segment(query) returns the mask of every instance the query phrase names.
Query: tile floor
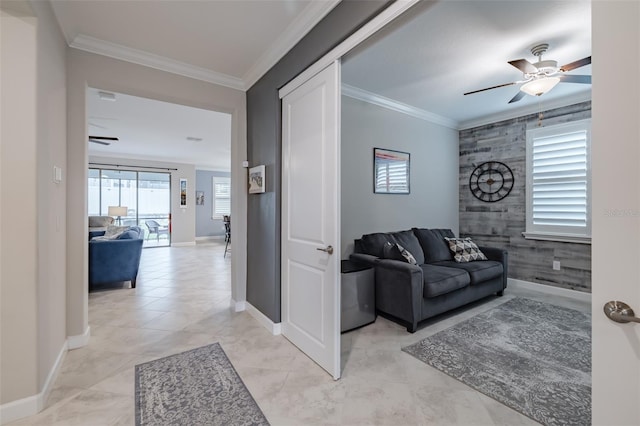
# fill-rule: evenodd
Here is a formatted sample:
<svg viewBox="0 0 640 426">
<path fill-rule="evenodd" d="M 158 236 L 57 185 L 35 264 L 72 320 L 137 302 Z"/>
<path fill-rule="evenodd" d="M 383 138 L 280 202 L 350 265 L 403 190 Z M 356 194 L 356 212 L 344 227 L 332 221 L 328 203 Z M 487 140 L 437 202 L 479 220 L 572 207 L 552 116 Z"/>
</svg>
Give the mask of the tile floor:
<svg viewBox="0 0 640 426">
<path fill-rule="evenodd" d="M 68 352 L 45 409 L 37 415 L 10 424 L 19 425 L 134 425 L 134 365 L 218 341 L 272 425 L 524 425 L 536 423 L 408 355 L 400 348 L 513 298 L 516 291 L 507 289 L 503 298 L 493 298 L 434 320 L 413 335 L 402 327 L 379 317 L 374 324 L 342 335 L 343 378 L 336 382 L 282 336 L 273 336 L 245 312 L 235 313 L 230 310 L 230 255 L 223 259 L 224 243 L 207 243 L 189 247 L 144 249 L 137 289 L 120 288 L 89 293 L 89 314 L 91 337 L 88 346 Z M 589 310 L 589 304 L 561 297 L 521 291 L 519 295 L 563 305 L 574 309 Z"/>
</svg>

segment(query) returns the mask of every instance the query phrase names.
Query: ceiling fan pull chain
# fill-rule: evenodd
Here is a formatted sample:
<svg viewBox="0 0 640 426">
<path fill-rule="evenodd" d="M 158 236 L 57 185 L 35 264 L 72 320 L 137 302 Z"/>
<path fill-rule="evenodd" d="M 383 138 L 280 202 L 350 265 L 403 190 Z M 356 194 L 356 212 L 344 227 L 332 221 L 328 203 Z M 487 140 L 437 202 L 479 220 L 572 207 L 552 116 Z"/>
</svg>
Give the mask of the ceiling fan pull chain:
<svg viewBox="0 0 640 426">
<path fill-rule="evenodd" d="M 538 127 L 542 127 L 543 117 L 544 119 L 542 108 L 542 103 L 539 99 L 538 104 L 539 109 L 538 122 Z"/>
</svg>

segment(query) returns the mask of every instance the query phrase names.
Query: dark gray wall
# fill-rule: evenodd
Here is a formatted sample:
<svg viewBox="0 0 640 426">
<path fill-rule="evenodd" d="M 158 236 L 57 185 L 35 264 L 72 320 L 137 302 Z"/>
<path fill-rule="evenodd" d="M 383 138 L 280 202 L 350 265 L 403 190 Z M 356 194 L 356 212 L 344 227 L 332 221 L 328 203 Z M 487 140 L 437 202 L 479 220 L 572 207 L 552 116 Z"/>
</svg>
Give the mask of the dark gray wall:
<svg viewBox="0 0 640 426">
<path fill-rule="evenodd" d="M 460 235 L 470 236 L 480 244 L 505 248 L 509 253 L 509 277 L 522 280 L 589 292 L 591 288 L 591 245 L 525 239 L 522 235 L 526 226 L 526 130 L 538 126 L 538 113 L 462 131 L 460 131 Z M 501 161 L 509 166 L 514 174 L 514 188 L 506 198 L 495 203 L 487 203 L 477 200 L 470 192 L 468 183 L 469 175 L 478 164 L 490 160 Z M 543 112 L 543 125 L 550 125 L 591 118 L 591 101 Z M 553 260 L 561 261 L 561 271 L 554 271 L 552 267 Z"/>
<path fill-rule="evenodd" d="M 398 231 L 414 227 L 433 228 L 449 228 L 458 234 L 458 176 L 459 160 L 458 131 L 450 128 L 342 95 L 341 162 L 341 221 L 342 259 L 346 259 L 353 250 L 353 240 L 367 233 Z M 374 147 L 410 152 L 410 194 L 373 194 L 373 151 Z"/>
<path fill-rule="evenodd" d="M 247 301 L 273 321 L 280 322 L 280 257 L 281 123 L 281 103 L 277 93 L 279 89 L 345 39 L 382 10 L 390 2 L 382 0 L 356 1 L 345 0 L 341 2 L 247 92 L 247 154 L 250 166 L 266 165 L 266 192 L 262 194 L 250 194 L 248 198 L 247 237 Z"/>
<path fill-rule="evenodd" d="M 230 177 L 230 173 L 228 172 L 200 170 L 196 170 L 196 184 L 195 191 L 204 191 L 204 205 L 194 205 L 196 212 L 196 229 L 195 236 L 198 237 L 224 236 L 225 231 L 222 219 L 212 219 L 213 189 L 213 183 L 212 179 L 214 176 L 221 177 Z"/>
</svg>

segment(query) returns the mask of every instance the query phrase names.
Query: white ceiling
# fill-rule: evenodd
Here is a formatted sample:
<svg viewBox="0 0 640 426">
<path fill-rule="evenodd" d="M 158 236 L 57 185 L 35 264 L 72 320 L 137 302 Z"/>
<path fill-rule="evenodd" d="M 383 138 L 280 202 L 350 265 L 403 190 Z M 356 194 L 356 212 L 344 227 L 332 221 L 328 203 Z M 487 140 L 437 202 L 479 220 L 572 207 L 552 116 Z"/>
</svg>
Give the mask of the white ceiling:
<svg viewBox="0 0 640 426">
<path fill-rule="evenodd" d="M 517 85 L 466 96 L 464 92 L 519 80 L 523 75 L 506 61 L 522 58 L 536 62 L 529 50 L 534 45 L 544 42 L 551 45 L 544 59 L 554 59 L 561 65 L 591 55 L 590 0 L 549 1 L 541 0 L 460 0 L 421 2 L 385 29 L 368 40 L 344 58 L 342 78 L 352 94 L 398 104 L 454 128 L 463 128 L 493 120 L 590 99 L 590 85 L 563 83 L 538 99 L 528 96 L 510 106 L 507 102 L 519 91 Z M 243 90 L 247 89 L 337 4 L 337 0 L 176 0 L 170 1 L 52 0 L 54 11 L 69 45 L 73 47 Z M 91 135 L 99 130 L 121 138 L 119 146 L 115 143 L 107 149 L 90 143 L 90 154 L 125 155 L 144 151 L 160 157 L 169 152 L 174 160 L 184 155 L 187 135 L 217 140 L 227 130 L 210 127 L 215 122 L 228 127 L 225 121 L 213 113 L 207 124 L 197 124 L 186 116 L 189 109 L 197 116 L 205 111 L 179 106 L 172 112 L 165 103 L 146 104 L 148 115 L 136 122 L 121 111 L 139 112 L 134 105 L 141 100 L 121 95 L 116 103 L 90 102 L 91 122 L 104 128 L 90 128 Z M 218 168 L 199 152 L 186 161 L 211 168 Z M 164 147 L 153 149 L 140 145 L 143 134 L 147 143 L 164 140 Z M 150 117 L 183 117 L 184 126 L 177 120 L 155 120 Z M 591 65 L 570 72 L 591 75 Z M 218 153 L 229 147 L 225 140 L 224 147 L 210 148 Z M 175 128 L 165 127 L 174 122 Z"/>
<path fill-rule="evenodd" d="M 247 89 L 294 45 L 323 17 L 337 4 L 338 0 L 121 0 L 51 0 L 55 14 L 68 44 L 73 47 L 170 71 L 239 89 Z"/>
<path fill-rule="evenodd" d="M 471 95 L 463 96 L 465 92 L 521 80 L 523 74 L 506 61 L 523 58 L 533 63 L 538 60 L 529 52 L 531 47 L 540 43 L 547 43 L 551 46 L 543 59 L 552 59 L 563 65 L 591 55 L 590 0 L 564 1 L 483 1 L 458 1 L 424 2 L 347 55 L 343 60 L 342 79 L 345 84 L 409 105 L 451 121 L 454 127 L 465 127 L 472 123 L 489 122 L 498 115 L 518 116 L 525 109 L 549 108 L 564 102 L 589 99 L 591 85 L 562 83 L 541 97 L 526 96 L 520 101 L 509 105 L 508 101 L 517 93 L 519 86 L 509 86 Z M 591 65 L 574 70 L 570 74 L 591 75 Z"/>
<path fill-rule="evenodd" d="M 108 146 L 88 142 L 89 155 L 123 158 L 133 158 L 193 164 L 199 169 L 230 171 L 231 125 L 231 115 L 222 113 L 122 94 L 115 94 L 116 101 L 101 100 L 98 94 L 99 90 L 90 88 L 88 95 L 88 135 L 93 136 L 119 137 L 119 141 L 114 141 Z M 199 141 L 186 140 L 188 137 L 203 139 Z"/>
</svg>

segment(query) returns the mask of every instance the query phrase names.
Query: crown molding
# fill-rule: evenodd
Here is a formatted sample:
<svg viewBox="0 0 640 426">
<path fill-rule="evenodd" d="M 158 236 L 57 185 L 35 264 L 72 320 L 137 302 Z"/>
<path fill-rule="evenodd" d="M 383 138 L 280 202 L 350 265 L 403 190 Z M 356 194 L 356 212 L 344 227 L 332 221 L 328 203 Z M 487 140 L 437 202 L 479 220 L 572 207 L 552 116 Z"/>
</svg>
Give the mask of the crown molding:
<svg viewBox="0 0 640 426">
<path fill-rule="evenodd" d="M 326 1 L 311 1 L 310 3 L 293 22 L 290 23 L 282 34 L 258 60 L 243 77 L 244 85 L 244 89 L 247 90 L 252 86 L 270 69 L 314 27 L 323 18 L 342 0 L 328 0 Z"/>
<path fill-rule="evenodd" d="M 220 85 L 234 89 L 245 91 L 245 85 L 242 79 L 213 71 L 161 56 L 102 40 L 82 34 L 78 34 L 69 45 L 73 48 L 137 64 L 183 76 Z"/>
<path fill-rule="evenodd" d="M 346 84 L 342 84 L 342 94 L 346 96 L 392 110 L 420 119 L 436 124 L 456 130 L 458 130 L 459 124 L 457 121 L 415 107 L 353 86 Z"/>
<path fill-rule="evenodd" d="M 516 118 L 531 114 L 539 113 L 541 109 L 545 111 L 572 105 L 591 100 L 591 90 L 553 100 L 547 102 L 543 101 L 539 104 L 533 104 L 503 112 L 489 115 L 483 117 L 462 122 L 459 127 L 459 130 L 464 130 L 482 126 L 502 121 Z"/>
</svg>

